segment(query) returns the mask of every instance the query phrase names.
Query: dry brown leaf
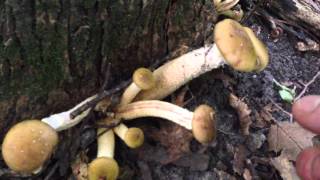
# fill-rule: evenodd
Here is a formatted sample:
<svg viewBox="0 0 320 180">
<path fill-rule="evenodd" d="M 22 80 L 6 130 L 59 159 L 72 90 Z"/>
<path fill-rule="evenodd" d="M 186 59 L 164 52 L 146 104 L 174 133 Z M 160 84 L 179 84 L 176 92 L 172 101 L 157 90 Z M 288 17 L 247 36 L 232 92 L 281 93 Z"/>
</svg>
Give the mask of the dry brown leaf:
<svg viewBox="0 0 320 180">
<path fill-rule="evenodd" d="M 243 178 L 246 180 L 252 180 L 253 179 L 250 171 L 246 168 L 245 170 L 244 168 Z"/>
<path fill-rule="evenodd" d="M 282 150 L 282 154 L 287 156 L 289 160 L 295 160 L 297 156 L 301 151 L 303 149 L 307 147 L 312 146 L 312 138 L 316 135 L 302 128 L 298 123 L 294 122 L 295 123 L 284 122 L 280 122 L 276 125 L 272 125 L 269 132 L 268 136 L 269 150 L 273 151 L 278 152 Z"/>
<path fill-rule="evenodd" d="M 88 172 L 88 158 L 84 152 L 80 152 L 77 156 L 75 161 L 73 162 L 71 166 L 73 175 L 75 176 L 77 180 L 87 180 Z"/>
<path fill-rule="evenodd" d="M 235 180 L 237 179 L 233 176 L 224 171 L 216 169 L 217 168 L 214 168 L 214 172 L 218 175 L 218 179 L 221 180 Z"/>
<path fill-rule="evenodd" d="M 229 102 L 232 107 L 237 111 L 238 117 L 239 118 L 241 131 L 243 135 L 249 135 L 249 130 L 251 123 L 252 125 L 252 120 L 250 116 L 251 112 L 251 111 L 248 107 L 246 103 L 245 103 L 236 96 L 234 94 L 230 94 L 229 98 Z"/>
<path fill-rule="evenodd" d="M 162 145 L 166 147 L 168 152 L 169 157 L 161 162 L 164 164 L 167 164 L 175 161 L 182 157 L 186 153 L 190 152 L 190 141 L 191 141 L 193 137 L 191 132 L 183 127 L 180 126 L 171 122 L 163 122 L 159 125 L 161 125 L 160 130 L 152 131 L 150 135 L 157 141 L 159 141 Z M 185 97 L 187 90 L 187 88 L 183 88 L 177 96 L 172 100 L 175 105 L 182 106 L 185 104 Z"/>
<path fill-rule="evenodd" d="M 162 122 L 161 124 L 161 128 L 162 129 L 151 132 L 151 137 L 157 141 L 159 141 L 162 145 L 166 147 L 168 154 L 169 158 L 162 161 L 163 164 L 167 164 L 173 162 L 177 160 L 185 154 L 189 152 L 190 152 L 190 141 L 191 141 L 193 137 L 191 132 L 180 126 L 173 123 L 167 122 Z"/>
<path fill-rule="evenodd" d="M 235 172 L 239 175 L 242 175 L 244 171 L 246 158 L 248 153 L 247 149 L 243 145 L 239 145 L 235 150 L 233 163 L 231 164 L 233 164 L 233 168 L 234 172 Z"/>
<path fill-rule="evenodd" d="M 282 153 L 280 156 L 275 158 L 271 159 L 271 164 L 279 171 L 282 178 L 286 180 L 300 180 L 300 179 L 297 175 L 293 163 L 289 161 L 288 157 Z"/>
</svg>

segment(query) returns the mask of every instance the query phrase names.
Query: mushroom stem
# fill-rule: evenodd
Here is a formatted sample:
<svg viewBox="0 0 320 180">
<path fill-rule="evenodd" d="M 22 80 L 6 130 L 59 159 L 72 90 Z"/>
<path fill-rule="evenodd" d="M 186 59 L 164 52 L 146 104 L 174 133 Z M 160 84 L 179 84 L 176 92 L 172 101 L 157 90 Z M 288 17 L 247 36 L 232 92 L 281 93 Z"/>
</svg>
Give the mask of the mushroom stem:
<svg viewBox="0 0 320 180">
<path fill-rule="evenodd" d="M 133 81 L 125 90 L 123 94 L 122 95 L 119 105 L 120 106 L 126 105 L 130 103 L 136 96 L 140 91 L 150 89 L 155 86 L 155 79 L 152 72 L 149 69 L 145 68 L 139 68 L 134 72 L 132 77 Z"/>
<path fill-rule="evenodd" d="M 122 106 L 127 104 L 131 102 L 141 90 L 135 83 L 131 83 L 128 87 L 124 92 L 122 95 L 122 97 L 120 101 L 119 106 Z"/>
<path fill-rule="evenodd" d="M 132 119 L 144 117 L 157 117 L 169 120 L 186 128 L 187 129 L 191 130 L 192 128 L 192 123 L 193 113 L 188 110 L 176 105 L 167 102 L 156 100 L 146 100 L 144 101 L 140 101 L 131 103 L 125 106 L 118 108 L 116 114 L 115 113 L 116 118 L 129 120 Z"/>
<path fill-rule="evenodd" d="M 190 52 L 168 62 L 157 69 L 153 73 L 154 77 L 157 82 L 155 86 L 149 90 L 140 92 L 135 99 L 134 101 L 152 99 L 162 99 L 172 93 L 183 85 L 195 78 L 224 64 L 228 64 L 236 70 L 244 72 L 261 71 L 268 65 L 268 53 L 267 49 L 261 41 L 256 37 L 252 31 L 248 31 L 246 28 L 236 21 L 230 19 L 226 19 L 216 24 L 214 32 L 214 38 L 215 44 L 208 47 L 204 47 Z M 231 4 L 238 1 L 236 0 L 222 1 L 225 2 L 231 2 Z"/>
<path fill-rule="evenodd" d="M 67 111 L 56 114 L 51 115 L 48 117 L 43 118 L 41 121 L 46 123 L 52 127 L 57 131 L 61 131 L 67 129 L 76 125 L 87 116 L 91 108 L 88 109 L 83 112 L 77 116 L 72 119 L 71 118 L 71 113 L 76 109 L 95 98 L 98 95 L 94 95 L 86 99 L 71 109 Z"/>
<path fill-rule="evenodd" d="M 144 136 L 143 131 L 139 128 L 134 128 L 136 127 L 130 128 L 129 128 L 125 125 L 122 123 L 117 126 L 118 127 L 113 128 L 114 133 L 119 136 L 119 138 L 123 140 L 126 144 L 128 146 L 131 148 L 137 148 L 141 146 L 143 144 L 144 140 Z"/>
<path fill-rule="evenodd" d="M 158 117 L 166 119 L 176 123 L 184 127 L 189 130 L 192 130 L 194 137 L 201 143 L 208 143 L 212 141 L 215 137 L 216 133 L 215 119 L 214 114 L 215 114 L 214 110 L 210 107 L 206 105 L 201 105 L 196 108 L 194 112 L 191 112 L 181 107 L 167 102 L 156 100 L 146 100 L 132 103 L 118 108 L 115 114 L 115 118 L 120 119 L 132 119 L 149 116 L 154 117 Z"/>
<path fill-rule="evenodd" d="M 107 130 L 104 128 L 99 128 L 97 132 L 98 136 L 97 142 L 98 146 L 97 157 L 106 157 L 113 158 L 114 156 L 115 143 L 115 139 L 114 134 L 112 130 Z M 106 132 L 104 132 L 105 130 Z M 104 134 L 101 134 L 102 133 Z"/>
<path fill-rule="evenodd" d="M 114 134 L 112 130 L 111 129 L 106 131 L 106 129 L 104 128 L 99 128 L 97 132 L 98 136 L 98 147 L 97 158 L 92 161 L 89 165 L 88 170 L 88 179 L 91 180 L 97 180 L 101 179 L 116 180 L 118 176 L 119 172 L 119 167 L 117 163 L 113 158 L 114 154 L 115 143 Z"/>
<path fill-rule="evenodd" d="M 191 80 L 205 73 L 221 66 L 225 63 L 224 59 L 220 52 L 215 44 L 201 48 L 192 51 L 166 63 L 154 71 L 153 74 L 157 82 L 155 86 L 149 90 L 146 90 L 139 93 L 135 100 L 150 99 L 162 99 L 164 98 Z"/>
</svg>

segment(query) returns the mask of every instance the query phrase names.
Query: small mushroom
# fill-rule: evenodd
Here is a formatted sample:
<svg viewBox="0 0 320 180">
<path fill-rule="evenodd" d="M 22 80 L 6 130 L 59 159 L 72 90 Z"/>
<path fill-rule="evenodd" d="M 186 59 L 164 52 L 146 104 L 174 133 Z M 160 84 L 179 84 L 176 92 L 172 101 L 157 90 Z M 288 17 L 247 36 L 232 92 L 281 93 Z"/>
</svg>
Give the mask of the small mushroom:
<svg viewBox="0 0 320 180">
<path fill-rule="evenodd" d="M 68 111 L 52 115 L 39 121 L 40 120 L 26 120 L 19 123 L 13 126 L 8 132 L 5 136 L 2 147 L 2 153 L 5 161 L 9 168 L 17 172 L 29 174 L 34 174 L 38 173 L 41 169 L 46 160 L 50 158 L 52 153 L 53 153 L 58 142 L 58 134 L 57 132 L 71 127 L 77 124 L 89 113 L 90 109 L 85 111 L 73 119 L 70 118 L 70 114 L 78 107 L 94 98 L 96 96 L 92 96 L 79 104 L 75 107 Z"/>
<path fill-rule="evenodd" d="M 153 74 L 157 82 L 155 86 L 149 90 L 141 91 L 133 101 L 152 99 L 162 99 L 164 98 L 191 80 L 207 72 L 226 64 L 230 65 L 236 70 L 244 72 L 256 71 L 260 71 L 265 68 L 268 62 L 268 53 L 266 48 L 260 40 L 252 38 L 250 34 L 242 25 L 235 21 L 230 19 L 226 19 L 216 24 L 214 32 L 214 37 L 215 43 L 214 45 L 197 49 L 172 60 L 156 69 Z M 265 57 L 262 59 L 258 58 Z"/>
<path fill-rule="evenodd" d="M 193 113 L 181 107 L 167 102 L 156 100 L 145 100 L 131 103 L 125 106 L 118 108 L 115 114 L 115 118 L 120 119 L 132 119 L 151 116 L 152 117 L 157 117 L 166 119 L 176 123 L 192 131 L 195 139 L 204 144 L 208 143 L 214 140 L 216 135 L 215 114 L 213 109 L 207 105 L 199 105 Z"/>
<path fill-rule="evenodd" d="M 136 127 L 129 128 L 125 125 L 122 122 L 121 124 L 114 128 L 113 129 L 114 133 L 120 137 L 120 139 L 122 139 L 128 147 L 133 148 L 137 148 L 141 146 L 143 144 L 144 140 L 144 135 L 143 131 L 139 128 L 134 128 Z"/>
<path fill-rule="evenodd" d="M 38 120 L 27 120 L 19 123 L 13 126 L 10 130 L 5 136 L 2 146 L 2 155 L 7 165 L 14 171 L 27 174 L 36 173 L 40 171 L 42 166 L 45 161 L 49 159 L 56 146 L 58 143 L 58 135 L 56 131 L 51 127 L 45 123 Z"/>
<path fill-rule="evenodd" d="M 91 180 L 107 179 L 108 180 L 116 180 L 119 174 L 119 168 L 118 163 L 113 159 L 114 155 L 115 141 L 114 132 L 111 130 L 107 130 L 107 132 L 105 128 L 99 128 L 98 131 L 98 147 L 97 158 L 92 161 L 89 165 L 88 170 L 88 179 Z M 99 134 L 104 133 L 101 135 Z"/>
<path fill-rule="evenodd" d="M 119 106 L 122 106 L 127 104 L 131 102 L 141 90 L 146 90 L 150 89 L 155 86 L 155 80 L 152 73 L 149 69 L 145 68 L 138 68 L 133 74 L 133 81 L 127 88 L 122 95 Z"/>
</svg>

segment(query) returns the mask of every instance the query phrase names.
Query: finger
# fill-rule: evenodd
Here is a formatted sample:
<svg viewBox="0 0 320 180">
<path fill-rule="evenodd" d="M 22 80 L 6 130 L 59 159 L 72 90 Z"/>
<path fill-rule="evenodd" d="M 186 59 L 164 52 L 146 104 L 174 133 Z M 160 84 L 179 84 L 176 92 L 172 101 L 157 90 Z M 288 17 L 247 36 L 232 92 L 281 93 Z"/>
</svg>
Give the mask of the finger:
<svg viewBox="0 0 320 180">
<path fill-rule="evenodd" d="M 312 147 L 306 149 L 299 154 L 296 163 L 296 167 L 298 175 L 303 179 L 310 180 L 319 180 L 320 178 L 320 171 L 319 173 L 320 167 L 320 149 L 318 148 Z"/>
<path fill-rule="evenodd" d="M 292 110 L 293 116 L 301 126 L 315 133 L 320 134 L 320 96 L 312 95 L 308 96 L 306 96 L 297 101 L 293 104 Z"/>
</svg>

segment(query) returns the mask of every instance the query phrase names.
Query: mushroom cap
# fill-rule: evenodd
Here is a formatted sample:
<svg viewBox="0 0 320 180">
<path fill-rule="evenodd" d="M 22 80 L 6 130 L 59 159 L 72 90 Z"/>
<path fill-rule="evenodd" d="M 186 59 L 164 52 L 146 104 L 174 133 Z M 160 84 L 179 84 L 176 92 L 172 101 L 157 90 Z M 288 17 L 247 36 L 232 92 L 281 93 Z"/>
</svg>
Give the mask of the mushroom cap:
<svg viewBox="0 0 320 180">
<path fill-rule="evenodd" d="M 98 180 L 103 178 L 109 180 L 116 180 L 119 174 L 119 168 L 118 164 L 113 158 L 105 157 L 100 157 L 98 158 L 97 158 L 90 163 L 88 169 L 88 179 L 91 180 Z"/>
<path fill-rule="evenodd" d="M 152 72 L 149 69 L 145 68 L 139 68 L 134 72 L 133 77 L 133 81 L 137 86 L 143 90 L 147 90 L 150 89 L 155 86 L 155 79 Z"/>
<path fill-rule="evenodd" d="M 248 72 L 255 70 L 257 66 L 257 56 L 254 48 L 251 42 L 250 38 L 244 29 L 241 24 L 236 21 L 230 19 L 226 19 L 216 24 L 214 32 L 214 40 L 221 54 L 225 59 L 226 62 L 235 69 L 239 71 Z"/>
<path fill-rule="evenodd" d="M 38 169 L 41 168 L 45 161 L 49 159 L 56 146 L 58 143 L 58 135 L 56 131 L 50 126 L 42 121 L 36 120 L 27 120 L 19 123 L 15 125 L 9 130 L 4 139 L 2 146 L 2 155 L 7 165 L 13 170 L 17 172 L 25 173 L 29 174 L 34 172 Z"/>
<path fill-rule="evenodd" d="M 144 140 L 144 135 L 143 131 L 139 128 L 131 127 L 133 128 L 129 128 L 125 135 L 124 140 L 127 145 L 131 148 L 137 148 L 141 146 L 143 144 Z"/>
<path fill-rule="evenodd" d="M 248 35 L 252 43 L 255 50 L 256 54 L 258 58 L 257 59 L 258 64 L 257 65 L 256 70 L 259 71 L 263 70 L 267 66 L 269 62 L 269 58 L 268 51 L 266 47 L 257 37 L 251 29 L 247 27 L 243 27 L 246 32 Z"/>
<path fill-rule="evenodd" d="M 199 105 L 195 110 L 193 115 L 192 124 L 192 129 L 193 135 L 197 141 L 201 143 L 206 144 L 214 140 L 216 136 L 216 131 L 215 116 L 215 112 L 210 106 L 206 105 Z"/>
</svg>

